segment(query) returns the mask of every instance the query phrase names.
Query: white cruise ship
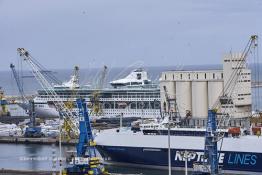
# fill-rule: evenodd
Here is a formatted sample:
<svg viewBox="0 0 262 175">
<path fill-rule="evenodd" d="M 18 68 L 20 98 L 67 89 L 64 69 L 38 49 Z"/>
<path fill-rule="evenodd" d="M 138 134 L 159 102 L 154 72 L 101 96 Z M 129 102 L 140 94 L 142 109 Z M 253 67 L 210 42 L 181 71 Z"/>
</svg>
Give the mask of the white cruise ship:
<svg viewBox="0 0 262 175">
<path fill-rule="evenodd" d="M 66 82 L 61 85 L 55 85 L 54 88 L 57 94 L 62 98 L 65 103 L 75 101 L 76 97 L 80 97 L 85 99 L 89 105 L 90 117 L 104 117 L 108 118 L 123 115 L 123 117 L 154 118 L 160 115 L 160 90 L 158 85 L 152 83 L 148 76 L 146 71 L 140 68 L 135 70 L 134 70 L 128 75 L 124 78 L 109 82 L 113 88 L 106 88 L 99 90 L 87 85 L 81 86 L 79 84 L 78 76 L 72 75 L 70 80 Z M 36 107 L 37 116 L 44 117 L 49 117 L 58 116 L 58 113 L 55 108 L 53 104 L 54 99 L 50 96 L 46 94 L 45 90 L 38 90 L 38 96 L 34 99 Z M 101 109 L 98 113 L 94 113 L 94 103 L 95 97 L 98 103 Z M 72 110 L 77 110 L 74 105 Z M 98 93 L 98 97 L 95 96 L 94 93 Z"/>
</svg>

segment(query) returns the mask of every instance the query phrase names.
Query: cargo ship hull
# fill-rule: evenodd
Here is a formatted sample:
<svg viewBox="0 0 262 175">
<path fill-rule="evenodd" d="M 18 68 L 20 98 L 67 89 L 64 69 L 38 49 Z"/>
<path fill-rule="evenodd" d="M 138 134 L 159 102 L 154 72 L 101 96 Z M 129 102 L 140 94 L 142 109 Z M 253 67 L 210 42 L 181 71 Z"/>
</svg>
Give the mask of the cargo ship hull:
<svg viewBox="0 0 262 175">
<path fill-rule="evenodd" d="M 168 159 L 167 136 L 151 135 L 144 135 L 140 133 L 134 133 L 128 132 L 124 133 L 110 133 L 114 131 L 112 130 L 107 133 L 106 131 L 98 134 L 96 138 L 97 146 L 98 150 L 102 156 L 107 162 L 122 165 L 142 167 L 161 169 L 167 168 L 168 164 Z M 240 138 L 224 138 L 223 144 L 219 156 L 219 163 L 224 173 L 245 174 L 262 174 L 262 154 L 261 150 L 262 138 L 255 136 L 244 136 Z M 203 162 L 204 137 L 176 136 L 171 136 L 171 157 L 172 169 L 183 170 L 185 166 L 185 158 L 183 158 L 181 152 L 186 150 L 192 154 L 188 160 L 188 167 L 191 171 L 193 167 L 193 163 L 199 163 Z M 221 147 L 221 142 L 219 142 L 218 147 Z"/>
<path fill-rule="evenodd" d="M 129 166 L 147 167 L 148 168 L 163 169 L 167 168 L 168 164 L 168 150 L 166 149 L 147 148 L 131 147 L 102 146 L 97 146 L 100 153 L 109 163 L 118 164 Z M 262 174 L 262 166 L 261 168 L 262 160 L 262 153 L 244 152 L 234 152 L 226 151 L 224 152 L 220 152 L 220 165 L 225 173 L 246 174 Z M 185 159 L 178 153 L 185 150 L 181 149 L 171 149 L 172 169 L 179 170 L 183 170 L 185 166 Z M 193 163 L 199 163 L 203 162 L 203 150 L 187 150 L 195 153 L 192 157 L 188 159 L 188 168 L 192 170 L 193 166 Z"/>
</svg>

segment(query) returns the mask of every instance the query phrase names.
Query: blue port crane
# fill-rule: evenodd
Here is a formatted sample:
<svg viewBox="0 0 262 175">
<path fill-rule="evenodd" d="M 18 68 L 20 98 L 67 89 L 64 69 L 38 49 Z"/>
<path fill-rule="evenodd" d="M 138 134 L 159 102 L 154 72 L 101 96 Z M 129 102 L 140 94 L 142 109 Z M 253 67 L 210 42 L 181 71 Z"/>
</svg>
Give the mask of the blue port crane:
<svg viewBox="0 0 262 175">
<path fill-rule="evenodd" d="M 15 66 L 12 62 L 10 65 L 10 67 L 11 69 L 15 80 L 18 88 L 18 90 L 21 96 L 22 100 L 24 103 L 28 103 L 28 101 L 25 95 L 22 83 L 21 82 L 19 75 L 15 68 Z"/>
<path fill-rule="evenodd" d="M 204 154 L 206 158 L 207 156 L 207 163 L 210 167 L 210 173 L 213 175 L 215 175 L 219 173 L 218 158 L 218 151 L 217 147 L 218 137 L 216 119 L 216 110 L 209 110 L 208 112 L 208 116 L 206 129 L 205 138 L 205 147 Z"/>
<path fill-rule="evenodd" d="M 258 45 L 257 43 L 258 37 L 257 35 L 252 35 L 249 40 L 247 45 L 242 53 L 241 58 L 242 61 L 238 62 L 234 70 L 230 76 L 229 80 L 227 84 L 226 83 L 224 89 L 219 96 L 219 98 L 213 106 L 208 112 L 208 116 L 205 136 L 205 140 L 204 155 L 206 159 L 206 162 L 204 161 L 200 171 L 197 171 L 192 174 L 197 175 L 204 175 L 208 174 L 215 175 L 222 174 L 219 170 L 218 155 L 219 155 L 218 151 L 218 147 L 217 145 L 219 140 L 223 139 L 224 135 L 224 132 L 221 133 L 218 129 L 222 128 L 222 124 L 224 123 L 228 124 L 230 119 L 230 117 L 222 112 L 221 118 L 219 123 L 217 126 L 217 110 L 224 102 L 224 104 L 228 104 L 233 103 L 231 96 L 235 87 L 235 86 L 241 75 L 242 69 L 246 63 L 247 58 L 252 49 L 256 49 Z M 227 92 L 227 94 L 223 93 Z"/>
<path fill-rule="evenodd" d="M 208 110 L 208 114 L 206 130 L 205 137 L 204 157 L 207 160 L 200 164 L 194 165 L 194 172 L 191 174 L 194 175 L 217 175 L 221 172 L 219 171 L 218 154 L 218 146 L 217 148 L 218 137 L 217 126 L 216 121 L 217 111 L 213 109 L 214 110 Z"/>
<path fill-rule="evenodd" d="M 35 105 L 34 100 L 29 100 L 29 106 L 28 113 L 30 117 L 30 121 L 29 125 L 25 130 L 24 137 L 29 137 L 33 138 L 31 137 L 38 138 L 44 136 L 43 131 L 42 133 L 42 129 L 41 127 L 36 125 L 36 120 Z"/>
<path fill-rule="evenodd" d="M 100 175 L 109 174 L 105 170 L 102 164 L 96 154 L 95 149 L 95 144 L 93 140 L 92 130 L 91 127 L 87 110 L 86 102 L 81 99 L 77 99 L 77 106 L 79 110 L 78 116 L 70 109 L 66 106 L 63 100 L 56 92 L 52 84 L 42 73 L 42 66 L 30 55 L 28 51 L 23 48 L 18 48 L 17 50 L 19 54 L 23 59 L 31 68 L 33 74 L 39 83 L 45 91 L 47 95 L 51 96 L 54 100 L 53 102 L 56 108 L 59 112 L 61 118 L 66 121 L 71 130 L 72 133 L 79 136 L 77 147 L 76 145 L 77 155 L 73 160 L 72 165 L 66 168 L 62 172 L 62 165 L 61 136 L 62 132 L 61 123 L 61 119 L 60 122 L 59 148 L 60 160 L 60 175 L 64 174 L 71 175 Z"/>
<path fill-rule="evenodd" d="M 36 122 L 35 105 L 34 100 L 28 100 L 25 95 L 22 83 L 18 73 L 15 68 L 15 65 L 11 63 L 10 66 L 11 69 L 15 80 L 18 88 L 18 90 L 21 96 L 22 100 L 22 104 L 18 104 L 21 105 L 23 105 L 27 111 L 30 117 L 30 121 L 29 125 L 26 129 L 24 135 L 26 137 L 42 137 L 43 135 L 41 127 L 37 126 L 36 127 Z"/>
<path fill-rule="evenodd" d="M 93 136 L 89 117 L 87 109 L 87 105 L 84 99 L 77 99 L 77 105 L 79 112 L 79 130 L 80 130 L 78 143 L 76 148 L 77 152 L 77 156 L 72 158 L 71 165 L 65 169 L 65 174 L 76 174 L 80 175 L 93 174 L 93 175 L 108 174 L 101 163 L 99 158 L 96 153 L 95 144 Z"/>
</svg>

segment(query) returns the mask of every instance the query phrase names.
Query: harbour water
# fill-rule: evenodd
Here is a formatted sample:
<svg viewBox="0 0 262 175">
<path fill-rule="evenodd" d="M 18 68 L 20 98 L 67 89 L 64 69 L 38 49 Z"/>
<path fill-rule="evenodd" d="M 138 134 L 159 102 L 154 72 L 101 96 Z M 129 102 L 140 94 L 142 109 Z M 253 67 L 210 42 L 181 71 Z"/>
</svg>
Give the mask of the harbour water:
<svg viewBox="0 0 262 175">
<path fill-rule="evenodd" d="M 57 157 L 59 156 L 59 148 L 56 146 L 45 145 L 27 144 L 0 144 L 0 148 L 1 152 L 0 157 L 0 169 L 5 169 L 28 170 L 47 170 L 51 171 L 54 170 L 52 160 L 54 156 Z M 136 168 L 125 167 L 111 166 L 107 166 L 108 171 L 113 173 L 126 174 L 132 174 L 155 175 L 159 175 L 168 174 L 167 170 L 155 170 Z M 64 146 L 62 149 L 63 158 L 66 154 L 70 156 L 70 152 L 75 151 L 75 147 L 71 146 Z M 184 174 L 182 172 L 173 171 L 173 174 L 177 175 Z M 60 169 L 58 163 L 56 163 L 56 170 Z M 65 166 L 65 159 L 63 162 Z M 55 155 L 53 153 L 55 149 Z"/>
</svg>

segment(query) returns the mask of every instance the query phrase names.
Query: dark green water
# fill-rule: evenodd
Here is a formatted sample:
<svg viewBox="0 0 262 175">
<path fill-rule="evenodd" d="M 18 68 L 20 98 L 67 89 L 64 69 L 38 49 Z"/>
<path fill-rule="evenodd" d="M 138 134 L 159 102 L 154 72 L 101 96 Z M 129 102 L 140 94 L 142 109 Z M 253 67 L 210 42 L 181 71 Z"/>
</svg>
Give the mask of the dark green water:
<svg viewBox="0 0 262 175">
<path fill-rule="evenodd" d="M 53 170 L 52 165 L 53 167 L 52 158 L 54 156 L 59 156 L 59 151 L 58 147 L 49 145 L 22 144 L 0 144 L 0 169 L 4 168 L 5 169 L 31 170 Z M 136 168 L 123 167 L 111 166 L 107 166 L 108 171 L 113 173 L 126 174 L 132 174 L 155 175 L 167 175 L 169 171 L 165 170 L 156 170 Z M 68 155 L 70 151 L 74 151 L 76 147 L 70 146 L 65 146 L 62 150 L 63 156 Z M 173 171 L 172 174 L 181 175 L 185 173 L 177 172 Z M 56 164 L 56 169 L 59 169 L 57 162 Z M 65 161 L 64 164 L 65 166 Z"/>
</svg>

